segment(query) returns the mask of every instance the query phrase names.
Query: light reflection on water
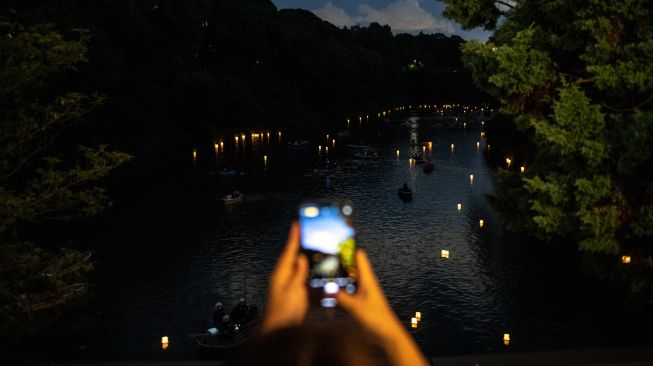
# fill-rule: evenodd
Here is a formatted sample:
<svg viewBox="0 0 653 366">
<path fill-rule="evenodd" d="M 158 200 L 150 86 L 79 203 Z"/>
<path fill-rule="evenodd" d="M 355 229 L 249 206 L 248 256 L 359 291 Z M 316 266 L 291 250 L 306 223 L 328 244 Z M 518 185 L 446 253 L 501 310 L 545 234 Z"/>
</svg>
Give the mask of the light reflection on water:
<svg viewBox="0 0 653 366">
<path fill-rule="evenodd" d="M 330 187 L 325 186 L 325 177 L 280 176 L 263 179 L 241 180 L 237 185 L 245 194 L 245 201 L 233 207 L 224 207 L 218 196 L 213 195 L 207 206 L 208 216 L 177 236 L 161 238 L 163 251 L 124 261 L 121 265 L 99 267 L 98 299 L 102 303 L 101 332 L 85 339 L 87 347 L 80 357 L 87 359 L 132 359 L 191 358 L 197 349 L 186 335 L 209 328 L 213 303 L 220 301 L 230 308 L 243 296 L 262 307 L 266 298 L 268 276 L 284 244 L 290 223 L 296 216 L 295 209 L 301 200 L 312 198 L 345 198 L 354 202 L 354 222 L 358 231 L 358 245 L 367 251 L 388 298 L 399 317 L 407 326 L 414 311 L 421 311 L 422 317 L 419 328 L 411 331 L 427 356 L 503 350 L 502 333 L 512 333 L 511 349 L 537 349 L 598 346 L 632 341 L 626 333 L 607 341 L 614 332 L 613 321 L 607 318 L 615 309 L 596 301 L 601 295 L 596 291 L 577 289 L 584 284 L 572 262 L 549 264 L 556 256 L 529 256 L 517 239 L 503 232 L 500 219 L 487 204 L 484 195 L 493 191 L 492 172 L 485 164 L 481 149 L 476 149 L 479 127 L 468 124 L 466 130 L 437 127 L 413 120 L 408 127 L 396 128 L 394 141 L 383 148 L 381 160 L 371 162 L 341 161 L 340 168 L 330 176 Z M 423 173 L 420 165 L 409 166 L 410 140 L 432 141 L 432 156 L 435 169 L 430 175 Z M 403 203 L 395 192 L 405 181 L 413 190 L 413 202 Z M 162 335 L 170 336 L 170 348 L 163 354 L 158 343 Z M 440 259 L 440 249 L 450 250 L 450 259 Z M 114 240 L 136 241 L 116 232 Z M 232 186 L 228 182 L 219 186 L 220 195 Z M 483 219 L 486 225 L 479 229 L 479 219 Z M 462 203 L 462 212 L 457 210 L 456 203 Z M 150 229 L 167 231 L 155 226 Z M 475 174 L 471 184 L 469 174 Z"/>
</svg>

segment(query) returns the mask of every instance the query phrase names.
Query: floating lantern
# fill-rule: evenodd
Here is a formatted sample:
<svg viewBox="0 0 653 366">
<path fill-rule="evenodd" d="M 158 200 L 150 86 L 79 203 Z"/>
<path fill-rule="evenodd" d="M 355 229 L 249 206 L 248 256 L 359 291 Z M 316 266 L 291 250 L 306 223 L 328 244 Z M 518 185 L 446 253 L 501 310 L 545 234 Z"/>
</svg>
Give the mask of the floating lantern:
<svg viewBox="0 0 653 366">
<path fill-rule="evenodd" d="M 415 318 L 419 321 L 417 322 L 421 321 L 421 312 L 417 311 L 415 314 Z"/>
<path fill-rule="evenodd" d="M 521 166 L 520 168 L 520 172 L 523 174 L 525 171 L 525 166 Z"/>
<path fill-rule="evenodd" d="M 369 119 L 369 115 L 366 115 L 366 119 Z"/>
<path fill-rule="evenodd" d="M 511 160 L 510 158 L 506 158 L 506 161 L 505 159 L 508 168 L 509 168 L 511 164 Z"/>
<path fill-rule="evenodd" d="M 433 149 L 432 148 L 432 142 L 430 141 L 429 140 L 428 145 L 429 150 Z"/>
<path fill-rule="evenodd" d="M 281 131 L 278 131 L 278 138 L 281 139 L 282 135 Z"/>
<path fill-rule="evenodd" d="M 329 147 L 327 146 L 325 146 L 325 152 L 328 153 L 329 149 Z"/>
<path fill-rule="evenodd" d="M 417 318 L 413 317 L 411 319 L 411 327 L 413 328 L 417 328 L 418 323 Z"/>
<path fill-rule="evenodd" d="M 220 149 L 223 150 L 224 150 L 224 142 L 222 141 L 220 141 Z"/>
<path fill-rule="evenodd" d="M 334 138 L 332 141 L 332 147 L 335 148 L 335 145 L 336 141 Z"/>
<path fill-rule="evenodd" d="M 447 250 L 441 250 L 441 258 L 445 259 L 449 259 L 449 251 Z"/>
<path fill-rule="evenodd" d="M 477 149 L 481 148 L 480 147 L 480 142 L 477 141 L 476 146 Z"/>
<path fill-rule="evenodd" d="M 363 117 L 359 116 L 359 123 L 362 122 L 362 118 Z"/>
<path fill-rule="evenodd" d="M 422 151 L 423 149 L 423 154 L 425 154 L 426 150 L 426 146 L 423 146 Z"/>
<path fill-rule="evenodd" d="M 487 150 L 489 151 L 491 148 L 489 144 L 487 144 Z"/>
<path fill-rule="evenodd" d="M 247 135 L 243 134 L 241 136 L 243 142 L 245 142 L 246 138 L 246 136 Z"/>
<path fill-rule="evenodd" d="M 451 144 L 451 150 L 453 151 L 455 147 L 455 145 L 453 144 Z"/>
<path fill-rule="evenodd" d="M 481 133 L 480 131 L 480 136 L 481 138 L 485 137 L 485 133 L 483 130 Z"/>
<path fill-rule="evenodd" d="M 503 338 L 503 344 L 507 346 L 509 345 L 510 341 L 510 334 L 506 333 L 504 333 Z"/>
<path fill-rule="evenodd" d="M 219 149 L 220 145 L 218 143 L 214 143 L 214 148 L 216 155 L 219 153 Z"/>
<path fill-rule="evenodd" d="M 457 210 L 460 212 L 462 208 L 462 204 L 460 203 L 458 203 L 457 206 Z"/>
<path fill-rule="evenodd" d="M 318 147 L 318 153 L 321 153 L 322 146 L 320 144 Z"/>
<path fill-rule="evenodd" d="M 467 125 L 465 121 L 463 124 L 464 129 L 465 127 L 466 129 L 466 125 Z"/>
<path fill-rule="evenodd" d="M 482 228 L 484 227 L 484 220 L 482 219 L 480 220 L 479 221 L 479 227 Z"/>
<path fill-rule="evenodd" d="M 268 159 L 267 155 L 264 155 L 263 157 L 264 167 L 267 167 L 267 163 Z"/>
<path fill-rule="evenodd" d="M 626 255 L 622 255 L 624 256 L 621 256 L 621 260 L 623 264 L 630 264 L 631 262 L 631 256 Z"/>
<path fill-rule="evenodd" d="M 329 134 L 326 134 L 326 140 L 329 140 Z"/>
<path fill-rule="evenodd" d="M 165 350 L 169 347 L 169 340 L 167 336 L 163 336 L 161 339 L 161 341 L 162 349 Z"/>
<path fill-rule="evenodd" d="M 481 124 L 483 127 L 485 122 L 483 121 L 482 121 Z"/>
<path fill-rule="evenodd" d="M 473 183 L 474 179 L 474 175 L 472 174 L 471 173 L 469 177 L 470 179 L 470 183 Z"/>
<path fill-rule="evenodd" d="M 197 158 L 197 151 L 195 148 L 192 152 L 194 162 Z"/>
<path fill-rule="evenodd" d="M 239 137 L 237 136 L 235 136 L 235 141 L 237 145 L 239 142 Z"/>
<path fill-rule="evenodd" d="M 270 137 L 270 132 L 267 132 L 266 134 L 267 136 L 268 141 Z"/>
</svg>

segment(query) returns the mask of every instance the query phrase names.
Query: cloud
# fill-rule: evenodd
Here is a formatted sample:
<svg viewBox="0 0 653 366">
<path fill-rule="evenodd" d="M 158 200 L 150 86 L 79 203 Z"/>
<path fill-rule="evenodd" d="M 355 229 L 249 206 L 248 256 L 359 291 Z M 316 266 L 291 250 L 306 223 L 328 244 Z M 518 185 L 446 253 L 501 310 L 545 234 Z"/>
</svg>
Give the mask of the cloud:
<svg viewBox="0 0 653 366">
<path fill-rule="evenodd" d="M 417 33 L 421 32 L 428 33 L 442 33 L 451 34 L 455 31 L 452 23 L 448 21 L 436 18 L 430 13 L 421 7 L 418 0 L 397 0 L 386 7 L 379 9 L 367 4 L 361 4 L 358 8 L 358 14 L 353 16 L 348 14 L 344 9 L 334 6 L 331 2 L 327 2 L 323 7 L 312 11 L 319 17 L 339 27 L 361 24 L 368 24 L 374 22 L 390 26 L 394 33 Z"/>
<path fill-rule="evenodd" d="M 312 11 L 315 14 L 322 19 L 327 21 L 339 27 L 356 25 L 361 22 L 357 19 L 348 15 L 344 9 L 334 6 L 331 2 L 327 2 L 323 7 Z"/>
</svg>

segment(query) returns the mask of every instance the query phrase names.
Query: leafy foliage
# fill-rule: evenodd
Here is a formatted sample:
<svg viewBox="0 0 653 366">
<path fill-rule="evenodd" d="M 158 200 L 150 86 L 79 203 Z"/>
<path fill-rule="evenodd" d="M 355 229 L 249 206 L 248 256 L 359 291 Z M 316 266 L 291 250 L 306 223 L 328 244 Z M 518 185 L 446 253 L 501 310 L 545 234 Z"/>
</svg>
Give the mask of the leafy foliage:
<svg viewBox="0 0 653 366">
<path fill-rule="evenodd" d="M 69 41 L 51 25 L 24 26 L 19 23 L 3 18 L 0 23 L 0 143 L 4 147 L 0 151 L 0 306 L 18 300 L 27 305 L 33 300 L 54 293 L 75 282 L 83 282 L 92 265 L 84 260 L 85 255 L 73 249 L 50 250 L 24 240 L 23 227 L 49 220 L 64 220 L 95 215 L 111 204 L 104 190 L 90 183 L 108 175 L 111 170 L 130 159 L 128 154 L 108 150 L 105 145 L 94 147 L 79 146 L 79 155 L 69 157 L 64 148 L 54 145 L 58 132 L 81 120 L 105 100 L 98 94 L 88 95 L 77 92 L 59 93 L 58 79 L 67 72 L 76 70 L 76 65 L 86 59 L 86 45 L 89 39 L 84 31 L 74 31 L 75 39 Z"/>
<path fill-rule="evenodd" d="M 536 148 L 530 155 L 517 158 L 529 165 L 526 174 L 506 171 L 499 174 L 497 195 L 492 201 L 513 211 L 508 215 L 523 223 L 522 227 L 545 239 L 573 237 L 582 251 L 611 256 L 626 253 L 633 256 L 633 268 L 650 268 L 652 249 L 647 243 L 653 238 L 652 202 L 653 198 L 653 114 L 653 2 L 642 0 L 618 2 L 603 0 L 576 2 L 567 0 L 545 1 L 514 1 L 504 12 L 505 20 L 497 25 L 497 13 L 502 4 L 475 0 L 443 0 L 448 5 L 445 13 L 466 26 L 482 26 L 494 28 L 494 35 L 488 43 L 471 42 L 463 46 L 463 61 L 472 72 L 475 83 L 499 100 L 506 118 L 527 135 Z M 641 279 L 632 278 L 633 288 L 649 288 Z M 501 151 L 502 147 L 493 143 L 494 150 Z"/>
</svg>

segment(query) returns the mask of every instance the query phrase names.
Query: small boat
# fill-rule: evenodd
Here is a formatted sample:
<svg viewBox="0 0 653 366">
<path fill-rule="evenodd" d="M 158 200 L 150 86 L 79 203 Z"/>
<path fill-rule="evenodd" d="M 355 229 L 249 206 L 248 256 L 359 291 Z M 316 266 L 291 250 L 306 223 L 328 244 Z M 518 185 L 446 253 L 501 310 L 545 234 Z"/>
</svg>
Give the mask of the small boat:
<svg viewBox="0 0 653 366">
<path fill-rule="evenodd" d="M 423 168 L 424 173 L 429 173 L 433 171 L 434 170 L 434 166 L 433 163 L 429 160 L 430 161 L 426 162 Z"/>
<path fill-rule="evenodd" d="M 288 142 L 288 145 L 292 148 L 299 148 L 308 146 L 309 142 L 306 140 L 295 140 L 297 141 Z"/>
<path fill-rule="evenodd" d="M 234 176 L 236 175 L 236 171 L 233 169 L 223 168 L 219 173 L 220 176 Z"/>
<path fill-rule="evenodd" d="M 412 190 L 410 190 L 407 186 L 407 185 L 402 186 L 404 187 L 399 188 L 397 192 L 399 197 L 403 200 L 406 201 L 412 200 Z"/>
<path fill-rule="evenodd" d="M 359 160 L 377 160 L 379 157 L 378 153 L 375 149 L 370 146 L 364 145 L 348 145 L 348 147 L 351 151 L 352 157 Z"/>
<path fill-rule="evenodd" d="M 223 312 L 219 313 L 218 318 L 222 316 L 227 319 L 222 322 L 215 319 L 216 316 L 214 312 L 214 327 L 210 328 L 204 333 L 190 334 L 190 338 L 194 340 L 202 348 L 208 350 L 223 350 L 235 347 L 245 342 L 251 337 L 257 334 L 261 327 L 262 321 L 258 311 L 258 307 L 254 305 L 250 306 L 246 305 L 243 298 L 240 303 L 234 308 L 228 316 Z M 218 303 L 215 310 L 218 311 L 217 306 L 222 304 Z M 229 322 L 228 325 L 224 321 Z"/>
<path fill-rule="evenodd" d="M 222 199 L 225 204 L 228 205 L 236 203 L 241 202 L 243 197 L 243 194 L 238 191 L 235 191 L 223 197 Z"/>
</svg>

